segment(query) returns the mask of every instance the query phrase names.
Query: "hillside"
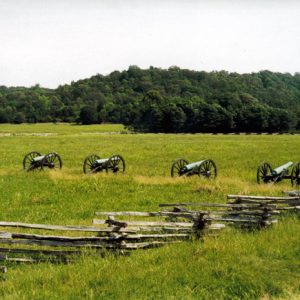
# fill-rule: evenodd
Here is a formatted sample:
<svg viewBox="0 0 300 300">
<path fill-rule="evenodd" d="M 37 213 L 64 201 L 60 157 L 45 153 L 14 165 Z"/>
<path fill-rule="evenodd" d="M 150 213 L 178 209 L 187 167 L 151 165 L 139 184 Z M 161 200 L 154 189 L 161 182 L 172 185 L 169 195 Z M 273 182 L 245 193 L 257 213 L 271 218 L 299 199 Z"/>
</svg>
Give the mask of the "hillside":
<svg viewBox="0 0 300 300">
<path fill-rule="evenodd" d="M 0 123 L 73 122 L 79 122 L 84 124 L 99 123 L 121 123 L 134 130 L 144 132 L 232 132 L 236 131 L 251 132 L 267 132 L 287 131 L 293 129 L 300 129 L 300 74 L 293 75 L 263 71 L 257 73 L 245 74 L 229 73 L 225 71 L 215 72 L 193 71 L 172 67 L 166 70 L 152 67 L 145 70 L 141 69 L 136 66 L 132 66 L 127 70 L 122 72 L 116 71 L 106 76 L 98 75 L 53 89 L 42 88 L 38 85 L 30 88 L 0 86 Z"/>
</svg>

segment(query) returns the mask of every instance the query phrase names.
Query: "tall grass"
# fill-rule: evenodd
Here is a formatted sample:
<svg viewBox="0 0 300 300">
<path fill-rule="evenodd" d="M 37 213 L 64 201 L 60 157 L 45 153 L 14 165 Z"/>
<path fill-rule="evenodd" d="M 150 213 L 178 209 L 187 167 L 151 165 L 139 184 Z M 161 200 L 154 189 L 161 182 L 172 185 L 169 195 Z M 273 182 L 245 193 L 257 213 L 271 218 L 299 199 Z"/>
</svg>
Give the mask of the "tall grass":
<svg viewBox="0 0 300 300">
<path fill-rule="evenodd" d="M 242 193 L 280 195 L 282 191 L 291 189 L 290 182 L 282 182 L 276 185 L 256 185 L 256 168 L 263 159 L 275 166 L 290 160 L 300 161 L 300 140 L 298 136 L 255 136 L 135 134 L 98 134 L 102 132 L 122 131 L 122 126 L 116 126 L 115 130 L 109 125 L 81 126 L 39 124 L 35 125 L 0 125 L 0 220 L 60 224 L 90 224 L 96 210 L 157 210 L 160 202 L 225 202 L 227 193 Z M 104 257 L 90 253 L 68 265 L 53 265 L 46 263 L 35 265 L 10 265 L 8 274 L 0 281 L 0 298 L 7 299 L 98 299 L 102 298 L 119 299 L 268 299 L 273 298 L 296 299 L 300 292 L 300 216 L 291 215 L 285 217 L 271 229 L 254 232 L 243 232 L 229 227 L 216 238 L 208 237 L 203 241 L 188 242 L 145 251 L 137 251 L 128 257 L 117 257 L 108 253 Z M 216 161 L 219 175 L 216 181 L 208 181 L 195 177 L 170 179 L 171 162 L 179 156 L 192 161 L 210 157 Z M 102 157 L 108 157 L 113 154 L 121 154 L 125 158 L 127 167 L 125 175 L 98 174 L 93 176 L 85 176 L 82 171 L 83 160 L 89 153 L 98 153 Z M 45 172 L 23 173 L 22 160 L 25 154 L 33 149 L 45 153 L 55 150 L 63 157 L 63 169 L 61 173 Z M 29 135 L 38 132 L 54 133 L 58 135 L 42 136 Z M 7 131 L 14 134 L 6 135 Z"/>
</svg>

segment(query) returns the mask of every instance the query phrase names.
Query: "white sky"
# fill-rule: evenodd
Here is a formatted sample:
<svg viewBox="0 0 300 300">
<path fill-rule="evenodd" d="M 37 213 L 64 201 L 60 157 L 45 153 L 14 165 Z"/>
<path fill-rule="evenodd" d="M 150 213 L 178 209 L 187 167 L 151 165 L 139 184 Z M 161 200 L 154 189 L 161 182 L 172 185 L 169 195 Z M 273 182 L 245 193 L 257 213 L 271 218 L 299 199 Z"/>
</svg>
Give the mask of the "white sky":
<svg viewBox="0 0 300 300">
<path fill-rule="evenodd" d="M 15 86 L 30 86 L 38 83 L 47 88 L 89 77 L 98 73 L 107 74 L 115 70 L 125 70 L 130 65 L 137 65 L 144 69 L 151 66 L 167 68 L 173 65 L 196 70 L 223 70 L 239 72 L 254 72 L 265 69 L 281 72 L 300 72 L 300 0 L 166 0 L 11 0 L 0 0 L 0 85 Z"/>
</svg>

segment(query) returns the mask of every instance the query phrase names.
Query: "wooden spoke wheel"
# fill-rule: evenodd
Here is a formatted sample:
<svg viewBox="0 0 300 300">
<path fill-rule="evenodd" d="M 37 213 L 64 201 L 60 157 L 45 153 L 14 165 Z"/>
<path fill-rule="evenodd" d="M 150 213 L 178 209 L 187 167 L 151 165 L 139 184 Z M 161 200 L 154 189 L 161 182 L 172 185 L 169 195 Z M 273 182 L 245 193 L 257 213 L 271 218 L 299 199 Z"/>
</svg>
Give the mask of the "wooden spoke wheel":
<svg viewBox="0 0 300 300">
<path fill-rule="evenodd" d="M 110 157 L 106 164 L 106 172 L 108 172 L 110 170 L 114 173 L 120 172 L 123 173 L 125 172 L 125 161 L 121 155 L 114 155 Z"/>
<path fill-rule="evenodd" d="M 213 160 L 207 159 L 209 160 L 205 160 L 199 165 L 198 170 L 198 175 L 202 177 L 202 176 L 208 178 L 212 179 L 216 178 L 217 174 L 217 168 L 215 163 Z"/>
<path fill-rule="evenodd" d="M 24 159 L 23 160 L 23 169 L 27 171 L 35 170 L 38 163 L 39 162 L 35 162 L 34 159 L 34 158 L 42 155 L 38 152 L 34 151 L 25 155 Z"/>
<path fill-rule="evenodd" d="M 292 186 L 299 185 L 300 185 L 300 162 L 297 162 L 293 167 L 291 174 L 291 182 Z"/>
<path fill-rule="evenodd" d="M 266 162 L 262 162 L 259 166 L 257 170 L 257 183 L 267 183 L 271 181 L 272 181 L 272 168 L 270 164 Z"/>
<path fill-rule="evenodd" d="M 83 166 L 83 170 L 85 174 L 90 173 L 96 173 L 94 172 L 100 171 L 100 166 L 97 165 L 96 160 L 99 160 L 100 158 L 99 156 L 95 154 L 91 154 L 85 158 Z"/>
<path fill-rule="evenodd" d="M 48 168 L 52 170 L 57 170 L 62 168 L 62 161 L 60 156 L 56 153 L 55 152 L 51 152 L 44 156 L 44 157 L 41 161 L 40 167 L 42 171 L 44 168 Z"/>
<path fill-rule="evenodd" d="M 185 166 L 189 164 L 190 163 L 186 160 L 181 158 L 176 160 L 175 160 L 172 165 L 171 170 L 171 176 L 173 177 L 177 176 L 181 176 L 185 174 Z"/>
</svg>

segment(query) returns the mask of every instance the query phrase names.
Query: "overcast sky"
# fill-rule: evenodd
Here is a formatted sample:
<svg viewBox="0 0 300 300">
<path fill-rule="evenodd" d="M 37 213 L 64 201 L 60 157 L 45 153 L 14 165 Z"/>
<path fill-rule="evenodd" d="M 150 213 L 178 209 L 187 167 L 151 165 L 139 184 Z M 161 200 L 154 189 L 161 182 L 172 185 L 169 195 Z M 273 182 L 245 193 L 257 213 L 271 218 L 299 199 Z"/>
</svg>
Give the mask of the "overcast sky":
<svg viewBox="0 0 300 300">
<path fill-rule="evenodd" d="M 107 74 L 115 70 L 125 70 L 130 65 L 137 65 L 144 69 L 150 66 L 167 68 L 174 65 L 195 70 L 224 70 L 242 73 L 253 72 L 266 69 L 281 72 L 300 72 L 300 1 L 294 0 L 180 0 L 65 0 L 0 0 L 0 85 L 15 86 L 30 86 L 38 83 L 46 87 L 52 87 L 89 77 L 98 73 Z"/>
</svg>

